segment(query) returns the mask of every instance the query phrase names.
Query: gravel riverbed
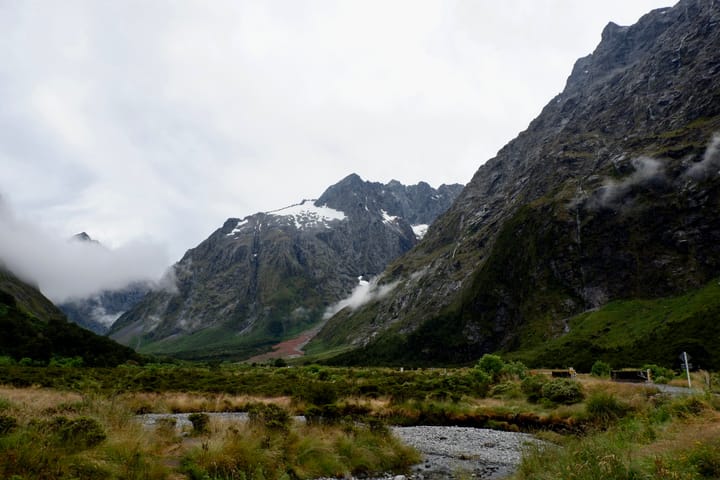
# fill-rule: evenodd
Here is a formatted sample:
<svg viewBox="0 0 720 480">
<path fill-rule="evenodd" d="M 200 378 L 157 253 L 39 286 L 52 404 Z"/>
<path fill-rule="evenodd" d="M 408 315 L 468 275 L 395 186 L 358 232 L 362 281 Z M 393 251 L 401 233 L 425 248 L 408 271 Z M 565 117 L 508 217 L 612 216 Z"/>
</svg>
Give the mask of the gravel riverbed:
<svg viewBox="0 0 720 480">
<path fill-rule="evenodd" d="M 515 471 L 521 460 L 523 449 L 532 444 L 541 444 L 542 442 L 528 434 L 477 428 L 446 426 L 415 426 L 413 427 L 392 427 L 391 432 L 404 442 L 418 450 L 423 455 L 423 462 L 413 467 L 408 478 L 404 475 L 394 476 L 389 474 L 379 478 L 401 480 L 433 480 L 463 478 L 495 480 L 507 477 Z M 187 414 L 145 414 L 137 417 L 146 428 L 154 428 L 160 418 L 171 418 L 176 420 L 176 428 L 182 431 L 192 427 Z M 247 413 L 207 413 L 210 417 L 228 421 L 247 421 Z M 297 421 L 304 421 L 303 417 L 298 417 Z"/>
<path fill-rule="evenodd" d="M 413 467 L 412 478 L 423 479 L 448 479 L 458 477 L 484 479 L 501 479 L 513 473 L 521 461 L 523 449 L 529 444 L 540 444 L 539 440 L 528 434 L 498 431 L 478 428 L 437 426 L 417 426 L 413 427 L 395 427 L 391 430 L 405 443 L 415 448 L 423 454 L 424 462 Z"/>
</svg>

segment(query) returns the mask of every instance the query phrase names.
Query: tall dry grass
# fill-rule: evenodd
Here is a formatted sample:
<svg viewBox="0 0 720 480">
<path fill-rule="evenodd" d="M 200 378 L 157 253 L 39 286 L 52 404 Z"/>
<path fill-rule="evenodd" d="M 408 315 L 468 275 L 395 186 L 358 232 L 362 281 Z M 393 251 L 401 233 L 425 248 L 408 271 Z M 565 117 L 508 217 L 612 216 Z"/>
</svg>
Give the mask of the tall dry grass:
<svg viewBox="0 0 720 480">
<path fill-rule="evenodd" d="M 241 410 L 249 405 L 274 404 L 286 414 L 291 404 L 289 397 L 270 399 L 245 396 L 201 395 L 177 393 L 110 395 L 68 393 L 49 389 L 0 387 L 0 414 L 12 419 L 17 425 L 0 435 L 0 478 L 51 480 L 62 479 L 97 479 L 150 480 L 190 478 L 263 478 L 270 480 L 287 477 L 304 478 L 402 470 L 420 460 L 416 453 L 382 430 L 376 431 L 351 424 L 308 425 L 287 421 L 278 425 L 260 421 L 242 422 L 213 419 L 204 433 L 188 437 L 165 425 L 152 429 L 144 428 L 135 416 L 139 408 L 160 412 L 179 412 Z M 67 424 L 83 426 L 87 431 L 72 431 L 72 442 L 68 443 Z"/>
<path fill-rule="evenodd" d="M 184 471 L 192 478 L 231 478 L 238 479 L 262 478 L 269 480 L 292 478 L 309 479 L 314 478 L 345 477 L 393 471 L 402 472 L 421 460 L 419 454 L 401 443 L 385 431 L 376 431 L 355 425 L 324 425 L 292 424 L 286 429 L 272 429 L 257 423 L 227 423 L 212 421 L 210 429 L 210 434 L 183 457 Z"/>
<path fill-rule="evenodd" d="M 188 413 L 205 411 L 206 412 L 237 412 L 247 410 L 248 405 L 259 403 L 271 403 L 289 409 L 292 402 L 290 397 L 275 397 L 271 398 L 246 395 L 231 395 L 222 393 L 214 394 L 179 392 L 134 392 L 118 395 L 117 399 L 137 413 Z"/>
<path fill-rule="evenodd" d="M 158 461 L 167 445 L 168 438 L 160 438 L 153 432 L 144 431 L 129 408 L 117 399 L 37 388 L 16 388 L 0 387 L 0 414 L 13 418 L 17 423 L 16 427 L 0 437 L 0 478 L 37 479 L 141 479 L 151 480 L 167 478 L 170 469 Z"/>
</svg>

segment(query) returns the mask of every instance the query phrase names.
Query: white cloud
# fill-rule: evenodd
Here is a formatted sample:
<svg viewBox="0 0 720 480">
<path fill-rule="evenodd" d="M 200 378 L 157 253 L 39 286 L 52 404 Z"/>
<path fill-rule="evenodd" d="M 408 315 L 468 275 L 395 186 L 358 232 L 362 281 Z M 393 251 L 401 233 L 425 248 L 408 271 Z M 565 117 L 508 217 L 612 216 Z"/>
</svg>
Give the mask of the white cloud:
<svg viewBox="0 0 720 480">
<path fill-rule="evenodd" d="M 635 170 L 629 175 L 620 181 L 612 180 L 608 180 L 601 190 L 601 194 L 598 201 L 600 206 L 608 206 L 621 199 L 635 186 L 647 184 L 647 183 L 664 179 L 664 168 L 662 162 L 656 159 L 649 157 L 638 157 L 631 160 L 631 164 Z"/>
<path fill-rule="evenodd" d="M 114 249 L 109 249 L 99 244 L 79 241 L 61 237 L 49 230 L 16 218 L 7 203 L 0 199 L 0 262 L 17 275 L 27 281 L 37 284 L 43 293 L 55 302 L 61 302 L 69 299 L 87 297 L 106 289 L 119 289 L 134 281 L 156 281 L 161 278 L 168 262 L 166 249 L 148 242 L 136 241 Z"/>
<path fill-rule="evenodd" d="M 672 4 L 662 0 L 583 2 L 547 0 L 492 2 L 419 0 L 318 2 L 302 0 L 263 2 L 216 0 L 211 2 L 154 0 L 45 2 L 31 1 L 4 4 L 0 18 L 0 103 L 0 190 L 9 193 L 22 216 L 69 234 L 90 229 L 105 243 L 115 247 L 140 236 L 170 244 L 173 259 L 203 239 L 227 217 L 242 217 L 320 195 L 325 188 L 353 171 L 370 180 L 439 183 L 467 182 L 478 167 L 521 130 L 563 86 L 575 59 L 594 50 L 606 22 L 631 23 L 652 7 Z"/>
<path fill-rule="evenodd" d="M 720 133 L 716 133 L 711 140 L 700 162 L 694 164 L 687 170 L 687 175 L 697 180 L 704 179 L 707 175 L 720 174 Z"/>
<path fill-rule="evenodd" d="M 377 284 L 377 277 L 367 281 L 361 281 L 353 290 L 350 296 L 341 300 L 327 308 L 323 316 L 324 319 L 328 319 L 337 313 L 346 308 L 354 310 L 370 302 L 380 300 L 390 293 L 399 283 L 399 281 L 393 282 L 386 284 Z"/>
</svg>

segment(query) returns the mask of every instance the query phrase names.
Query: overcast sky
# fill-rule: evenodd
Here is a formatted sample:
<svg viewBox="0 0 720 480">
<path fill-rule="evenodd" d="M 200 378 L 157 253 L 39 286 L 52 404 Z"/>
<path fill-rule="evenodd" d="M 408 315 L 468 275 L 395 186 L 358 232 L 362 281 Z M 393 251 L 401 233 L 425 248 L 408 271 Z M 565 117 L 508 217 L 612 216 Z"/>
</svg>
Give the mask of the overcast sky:
<svg viewBox="0 0 720 480">
<path fill-rule="evenodd" d="M 132 242 L 157 245 L 168 265 L 206 237 L 226 219 L 277 208 L 321 194 L 325 188 L 353 172 L 373 181 L 467 183 L 477 168 L 520 132 L 563 87 L 575 60 L 592 52 L 607 21 L 630 25 L 650 9 L 672 5 L 674 1 L 638 0 L 369 1 L 116 0 L 0 1 L 0 195 L 15 218 L 60 239 L 83 230 L 114 249 Z"/>
</svg>

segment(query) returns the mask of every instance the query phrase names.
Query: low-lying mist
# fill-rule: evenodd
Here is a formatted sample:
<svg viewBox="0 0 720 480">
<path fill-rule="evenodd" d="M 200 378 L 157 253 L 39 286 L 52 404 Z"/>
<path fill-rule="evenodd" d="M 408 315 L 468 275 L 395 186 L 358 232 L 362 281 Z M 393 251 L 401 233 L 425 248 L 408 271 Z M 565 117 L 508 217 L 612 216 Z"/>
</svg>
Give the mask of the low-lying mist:
<svg viewBox="0 0 720 480">
<path fill-rule="evenodd" d="M 398 281 L 387 284 L 379 285 L 377 277 L 367 281 L 361 280 L 349 296 L 328 307 L 323 316 L 324 319 L 328 319 L 342 310 L 346 308 L 354 310 L 372 301 L 381 299 L 391 292 L 398 284 Z"/>
<path fill-rule="evenodd" d="M 25 281 L 37 285 L 44 294 L 57 303 L 73 299 L 88 297 L 104 290 L 119 289 L 133 282 L 150 282 L 155 286 L 166 282 L 170 275 L 163 275 L 169 263 L 166 249 L 159 245 L 142 241 L 131 242 L 115 249 L 109 249 L 97 243 L 64 238 L 33 223 L 16 218 L 11 208 L 0 195 L 0 261 L 6 268 Z M 164 281 L 158 283 L 163 276 Z"/>
</svg>

